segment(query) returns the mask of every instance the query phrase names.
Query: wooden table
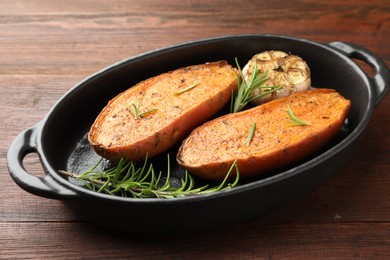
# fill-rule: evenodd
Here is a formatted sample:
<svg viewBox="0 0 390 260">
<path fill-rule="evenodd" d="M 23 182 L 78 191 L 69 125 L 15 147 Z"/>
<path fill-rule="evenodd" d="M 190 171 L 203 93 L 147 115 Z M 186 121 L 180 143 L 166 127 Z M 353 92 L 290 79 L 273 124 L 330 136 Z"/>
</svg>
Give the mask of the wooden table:
<svg viewBox="0 0 390 260">
<path fill-rule="evenodd" d="M 0 155 L 0 259 L 124 259 L 136 258 L 149 259 L 210 259 L 295 258 L 299 259 L 330 258 L 349 258 L 382 259 L 390 257 L 390 95 L 386 96 L 376 109 L 360 148 L 343 170 L 309 194 L 285 206 L 252 220 L 219 229 L 192 234 L 161 237 L 144 237 L 109 233 L 93 228 L 74 216 L 61 202 L 31 195 L 18 187 L 9 176 L 5 159 L 8 148 L 18 133 L 40 121 L 59 98 L 85 77 L 117 61 L 154 49 L 183 42 L 216 36 L 251 33 L 287 35 L 322 42 L 342 41 L 356 43 L 372 51 L 390 65 L 390 5 L 388 0 L 322 1 L 250 1 L 209 0 L 201 1 L 158 0 L 136 1 L 69 0 L 63 1 L 20 0 L 0 2 Z M 30 173 L 40 176 L 43 172 L 36 154 L 29 154 L 24 164 Z"/>
</svg>

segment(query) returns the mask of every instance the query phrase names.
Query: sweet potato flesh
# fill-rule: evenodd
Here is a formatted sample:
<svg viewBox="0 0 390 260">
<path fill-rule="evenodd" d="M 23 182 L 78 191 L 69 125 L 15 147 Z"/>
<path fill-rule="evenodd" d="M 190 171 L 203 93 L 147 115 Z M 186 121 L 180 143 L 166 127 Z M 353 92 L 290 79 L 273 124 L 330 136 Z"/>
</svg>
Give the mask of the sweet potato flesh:
<svg viewBox="0 0 390 260">
<path fill-rule="evenodd" d="M 237 81 L 232 67 L 225 62 L 221 61 L 186 67 L 156 76 L 143 81 L 112 99 L 99 115 L 92 126 L 89 135 L 89 141 L 97 153 L 110 160 L 118 160 L 123 157 L 135 161 L 145 159 L 146 155 L 150 157 L 163 152 L 181 140 L 193 129 L 207 120 L 224 106 L 230 99 L 231 92 L 237 88 Z"/>
<path fill-rule="evenodd" d="M 229 114 L 211 121 L 195 129 L 183 143 L 177 156 L 179 164 L 194 174 L 207 179 L 216 180 L 223 179 L 232 163 L 236 160 L 241 177 L 248 177 L 279 168 L 300 160 L 320 149 L 337 134 L 348 114 L 350 107 L 350 101 L 344 98 L 334 90 L 326 89 L 315 89 L 299 93 L 258 106 L 239 113 Z M 291 118 L 287 112 L 289 106 L 296 117 L 309 123 L 309 125 L 291 125 Z M 253 123 L 257 123 L 251 142 L 247 145 L 247 138 Z"/>
</svg>

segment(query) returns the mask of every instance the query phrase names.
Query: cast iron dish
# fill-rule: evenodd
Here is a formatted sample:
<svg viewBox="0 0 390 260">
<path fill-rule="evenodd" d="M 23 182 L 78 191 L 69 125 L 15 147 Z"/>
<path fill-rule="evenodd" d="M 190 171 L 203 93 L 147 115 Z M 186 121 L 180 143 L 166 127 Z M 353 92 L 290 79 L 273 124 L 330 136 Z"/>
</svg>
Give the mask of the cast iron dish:
<svg viewBox="0 0 390 260">
<path fill-rule="evenodd" d="M 324 44 L 302 39 L 270 35 L 239 35 L 214 38 L 181 44 L 147 53 L 117 63 L 87 78 L 64 95 L 41 122 L 20 134 L 13 142 L 8 153 L 7 160 L 10 174 L 16 183 L 22 188 L 35 195 L 62 200 L 82 219 L 109 228 L 118 228 L 123 231 L 142 233 L 185 232 L 231 224 L 254 217 L 310 191 L 341 168 L 358 145 L 369 122 L 374 109 L 380 102 L 388 91 L 390 79 L 390 73 L 386 64 L 368 50 L 353 44 L 338 42 Z M 92 192 L 80 186 L 59 174 L 57 170 L 81 171 L 96 163 L 96 157 L 86 141 L 86 135 L 95 118 L 110 99 L 131 86 L 149 77 L 181 67 L 211 61 L 226 60 L 233 65 L 236 56 L 242 66 L 255 54 L 261 51 L 273 49 L 280 50 L 300 56 L 307 61 L 312 73 L 312 83 L 314 87 L 333 88 L 352 101 L 352 107 L 348 118 L 341 132 L 329 145 L 313 156 L 290 167 L 243 182 L 239 186 L 229 190 L 208 195 L 169 199 L 145 199 L 123 198 Z M 46 172 L 45 177 L 37 177 L 30 174 L 23 168 L 23 158 L 30 153 L 37 153 Z M 368 77 L 352 59 L 359 59 L 373 67 L 377 73 L 374 77 Z"/>
</svg>

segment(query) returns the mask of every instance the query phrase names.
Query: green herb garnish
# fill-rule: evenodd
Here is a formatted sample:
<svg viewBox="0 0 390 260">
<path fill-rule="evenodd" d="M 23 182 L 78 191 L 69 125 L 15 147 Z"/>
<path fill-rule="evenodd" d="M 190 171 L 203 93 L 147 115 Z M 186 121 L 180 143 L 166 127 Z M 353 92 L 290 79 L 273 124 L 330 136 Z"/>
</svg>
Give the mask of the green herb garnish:
<svg viewBox="0 0 390 260">
<path fill-rule="evenodd" d="M 256 122 L 254 122 L 251 127 L 250 131 L 247 138 L 246 145 L 249 146 L 254 134 L 256 127 Z"/>
<path fill-rule="evenodd" d="M 135 163 L 121 159 L 115 167 L 105 171 L 98 171 L 97 167 L 102 161 L 101 159 L 92 169 L 80 174 L 73 173 L 65 171 L 58 171 L 62 174 L 76 179 L 82 182 L 85 188 L 97 192 L 125 197 L 142 198 L 171 198 L 198 195 L 202 195 L 214 192 L 226 190 L 236 186 L 239 180 L 239 171 L 235 161 L 231 166 L 225 178 L 220 185 L 213 187 L 206 185 L 199 187 L 195 187 L 195 182 L 192 176 L 186 170 L 184 177 L 181 181 L 180 187 L 172 187 L 170 181 L 171 175 L 169 155 L 168 156 L 168 162 L 167 175 L 164 180 L 161 172 L 156 173 L 151 163 L 147 164 L 147 157 L 141 168 L 136 167 Z M 229 177 L 234 167 L 236 171 L 236 177 L 233 183 L 227 183 Z"/>
<path fill-rule="evenodd" d="M 238 82 L 238 88 L 235 97 L 232 92 L 232 95 L 230 112 L 235 113 L 241 111 L 247 104 L 256 99 L 263 97 L 276 91 L 282 88 L 281 86 L 262 86 L 268 80 L 267 76 L 269 72 L 260 73 L 257 69 L 257 64 L 255 61 L 254 70 L 248 83 L 243 74 L 239 64 L 236 57 L 236 64 L 239 71 L 239 75 L 235 72 L 236 77 Z M 251 91 L 255 89 L 270 89 L 261 94 L 254 96 L 251 95 Z"/>
<path fill-rule="evenodd" d="M 184 88 L 179 90 L 174 93 L 175 95 L 179 95 L 180 94 L 188 91 L 198 85 L 198 82 L 195 83 Z"/>
<path fill-rule="evenodd" d="M 288 106 L 287 104 L 288 108 L 287 112 L 290 117 L 289 121 L 290 121 L 292 126 L 305 125 L 310 125 L 309 123 L 303 120 L 302 120 L 295 116 L 291 109 L 289 105 Z"/>
<path fill-rule="evenodd" d="M 144 112 L 140 112 L 140 102 L 139 100 L 135 103 L 131 103 L 131 105 L 127 105 L 128 110 L 133 114 L 135 119 L 142 118 L 147 114 L 157 111 L 157 109 L 151 109 Z"/>
</svg>

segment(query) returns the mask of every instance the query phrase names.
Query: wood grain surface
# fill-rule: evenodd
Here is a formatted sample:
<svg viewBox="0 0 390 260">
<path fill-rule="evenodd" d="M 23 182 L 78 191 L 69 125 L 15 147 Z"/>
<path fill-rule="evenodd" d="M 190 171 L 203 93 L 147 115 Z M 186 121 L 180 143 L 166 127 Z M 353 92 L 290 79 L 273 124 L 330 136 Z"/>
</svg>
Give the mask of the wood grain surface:
<svg viewBox="0 0 390 260">
<path fill-rule="evenodd" d="M 390 65 L 390 5 L 388 0 L 362 0 L 348 1 L 334 0 L 260 1 L 202 0 L 128 1 L 76 0 L 56 1 L 34 0 L 0 1 L 0 174 L 1 178 L 0 199 L 0 259 L 230 259 L 277 259 L 284 258 L 307 259 L 329 258 L 385 259 L 390 257 L 390 94 L 376 108 L 362 143 L 344 169 L 313 191 L 291 203 L 252 220 L 223 228 L 184 235 L 151 237 L 115 234 L 96 229 L 75 216 L 60 201 L 47 199 L 29 194 L 17 186 L 9 175 L 5 158 L 10 144 L 20 132 L 38 123 L 62 95 L 87 76 L 117 61 L 165 46 L 210 37 L 249 33 L 287 35 L 326 43 L 335 41 L 352 42 L 370 50 Z M 43 170 L 36 154 L 29 154 L 24 161 L 26 169 L 33 175 L 42 176 Z M 368 74 L 373 74 L 368 65 L 359 63 Z"/>
</svg>

